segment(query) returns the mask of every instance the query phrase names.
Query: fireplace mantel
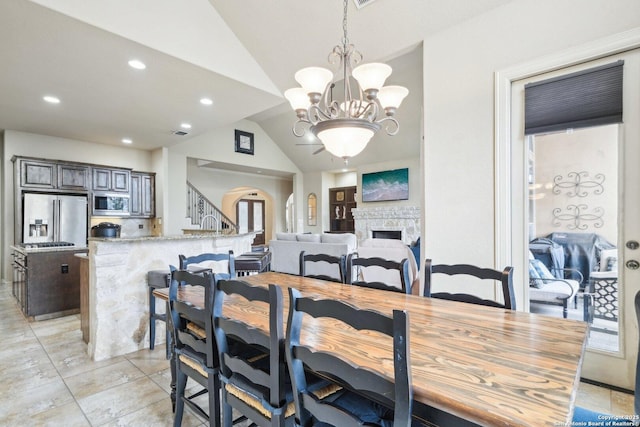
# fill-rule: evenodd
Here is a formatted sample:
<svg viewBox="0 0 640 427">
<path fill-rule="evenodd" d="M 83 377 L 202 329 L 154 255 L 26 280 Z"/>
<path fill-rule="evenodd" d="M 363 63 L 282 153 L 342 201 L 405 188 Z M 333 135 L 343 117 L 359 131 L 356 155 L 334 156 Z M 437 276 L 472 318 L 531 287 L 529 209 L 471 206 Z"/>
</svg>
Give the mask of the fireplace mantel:
<svg viewBox="0 0 640 427">
<path fill-rule="evenodd" d="M 383 207 L 360 207 L 352 209 L 355 225 L 355 233 L 359 241 L 372 237 L 372 231 L 378 231 L 396 230 L 402 232 L 402 242 L 408 245 L 417 240 L 420 235 L 420 208 L 415 206 L 385 206 Z"/>
</svg>

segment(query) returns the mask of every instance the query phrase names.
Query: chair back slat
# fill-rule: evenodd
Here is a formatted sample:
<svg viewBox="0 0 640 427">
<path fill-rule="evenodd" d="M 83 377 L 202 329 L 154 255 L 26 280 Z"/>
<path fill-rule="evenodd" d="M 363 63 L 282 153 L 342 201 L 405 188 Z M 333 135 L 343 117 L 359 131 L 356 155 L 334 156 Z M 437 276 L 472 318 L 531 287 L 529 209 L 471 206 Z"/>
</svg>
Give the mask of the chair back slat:
<svg viewBox="0 0 640 427">
<path fill-rule="evenodd" d="M 359 257 L 357 253 L 351 253 L 347 258 L 347 264 L 346 268 L 347 274 L 347 283 L 358 286 L 410 294 L 411 290 L 409 267 L 409 260 L 405 258 L 400 261 L 389 260 L 379 257 Z M 390 283 L 383 280 L 360 280 L 357 275 L 364 274 L 364 269 L 371 270 L 370 275 L 373 275 L 373 269 L 380 269 L 381 274 L 392 273 L 397 273 L 397 277 L 395 280 L 396 285 Z"/>
<path fill-rule="evenodd" d="M 513 285 L 513 268 L 509 266 L 502 271 L 488 268 L 484 268 L 467 264 L 455 264 L 451 265 L 443 264 L 432 264 L 432 260 L 428 259 L 425 262 L 425 271 L 424 296 L 470 303 L 514 310 L 516 309 L 515 296 Z M 461 275 L 472 277 L 478 279 L 476 284 L 480 284 L 484 281 L 493 285 L 497 280 L 500 284 L 504 303 L 489 299 L 484 299 L 472 293 L 456 293 L 444 292 L 432 293 L 432 276 L 434 273 L 452 276 Z"/>
<path fill-rule="evenodd" d="M 195 271 L 204 271 L 209 269 L 218 275 L 218 277 L 225 278 L 235 278 L 236 276 L 234 252 L 230 249 L 228 253 L 204 253 L 192 256 L 186 256 L 182 254 L 179 255 L 179 266 L 180 270 L 191 270 L 196 265 L 200 264 L 207 265 L 207 267 L 200 266 L 200 269 Z M 223 272 L 221 271 L 213 271 L 209 263 L 217 263 L 220 262 L 226 262 L 228 266 L 227 270 Z"/>
<path fill-rule="evenodd" d="M 346 256 L 335 256 L 321 253 L 319 254 L 311 254 L 301 250 L 299 257 L 299 270 L 300 276 L 342 283 L 346 283 Z M 313 273 L 306 263 L 314 263 L 315 267 L 314 271 L 317 271 L 320 265 L 322 265 L 327 269 L 333 266 L 334 275 Z"/>
</svg>

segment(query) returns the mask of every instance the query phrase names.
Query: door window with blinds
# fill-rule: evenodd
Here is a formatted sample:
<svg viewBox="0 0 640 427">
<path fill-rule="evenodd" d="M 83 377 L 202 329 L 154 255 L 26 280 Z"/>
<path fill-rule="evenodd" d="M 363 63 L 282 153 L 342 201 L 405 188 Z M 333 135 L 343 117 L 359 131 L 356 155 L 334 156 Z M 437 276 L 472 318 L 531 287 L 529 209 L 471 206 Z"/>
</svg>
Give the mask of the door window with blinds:
<svg viewBox="0 0 640 427">
<path fill-rule="evenodd" d="M 619 324 L 617 255 L 618 225 L 618 193 L 619 126 L 623 116 L 622 84 L 624 60 L 525 84 L 525 131 L 529 165 L 529 215 L 530 311 L 555 316 L 564 316 L 591 323 L 589 342 L 590 347 L 615 352 L 619 349 Z M 565 311 L 559 309 L 560 302 L 567 305 Z M 544 266 L 545 274 L 538 272 Z"/>
</svg>

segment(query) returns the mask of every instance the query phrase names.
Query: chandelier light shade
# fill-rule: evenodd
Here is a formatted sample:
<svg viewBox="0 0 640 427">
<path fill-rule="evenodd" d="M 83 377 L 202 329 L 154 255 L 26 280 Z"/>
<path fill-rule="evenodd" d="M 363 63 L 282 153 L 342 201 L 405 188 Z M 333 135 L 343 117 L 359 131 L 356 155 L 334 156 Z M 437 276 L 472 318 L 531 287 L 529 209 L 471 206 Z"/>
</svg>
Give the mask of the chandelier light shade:
<svg viewBox="0 0 640 427">
<path fill-rule="evenodd" d="M 292 88 L 287 90 L 284 94 L 290 103 L 291 107 L 297 112 L 299 110 L 306 111 L 311 104 L 307 92 L 302 88 Z"/>
<path fill-rule="evenodd" d="M 333 73 L 327 69 L 319 67 L 308 67 L 298 71 L 295 75 L 295 79 L 302 87 L 302 88 L 310 97 L 317 94 L 318 100 L 326 88 L 333 78 Z"/>
<path fill-rule="evenodd" d="M 391 75 L 392 71 L 391 67 L 382 63 L 371 63 L 361 65 L 355 68 L 352 73 L 353 77 L 355 78 L 362 89 L 366 92 L 374 90 L 379 91 L 383 86 L 387 77 Z"/>
<path fill-rule="evenodd" d="M 345 160 L 358 154 L 363 150 L 376 132 L 383 128 L 388 135 L 396 135 L 400 125 L 394 116 L 402 101 L 410 92 L 402 86 L 384 86 L 386 79 L 392 74 L 392 68 L 386 64 L 380 63 L 360 64 L 363 56 L 348 42 L 347 31 L 347 0 L 343 0 L 344 10 L 342 44 L 335 46 L 329 56 L 329 62 L 334 65 L 338 64 L 342 70 L 343 81 L 342 88 L 342 97 L 334 95 L 333 90 L 336 86 L 333 71 L 320 67 L 309 67 L 299 70 L 294 77 L 301 87 L 289 89 L 284 94 L 298 118 L 293 127 L 293 133 L 300 138 L 307 130 L 313 133 L 330 153 Z"/>
</svg>

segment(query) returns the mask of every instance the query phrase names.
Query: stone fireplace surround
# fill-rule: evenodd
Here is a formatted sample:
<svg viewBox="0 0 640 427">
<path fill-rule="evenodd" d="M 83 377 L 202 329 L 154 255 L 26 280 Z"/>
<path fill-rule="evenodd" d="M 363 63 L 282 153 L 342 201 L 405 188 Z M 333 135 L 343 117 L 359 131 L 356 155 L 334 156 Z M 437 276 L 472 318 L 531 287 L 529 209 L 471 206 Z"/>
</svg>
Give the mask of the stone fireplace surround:
<svg viewBox="0 0 640 427">
<path fill-rule="evenodd" d="M 402 242 L 409 245 L 417 240 L 420 235 L 421 230 L 420 225 L 420 208 L 415 206 L 383 206 L 381 207 L 360 207 L 352 209 L 352 213 L 354 218 L 355 232 L 358 242 L 373 237 L 373 231 L 400 231 L 402 236 Z"/>
</svg>

